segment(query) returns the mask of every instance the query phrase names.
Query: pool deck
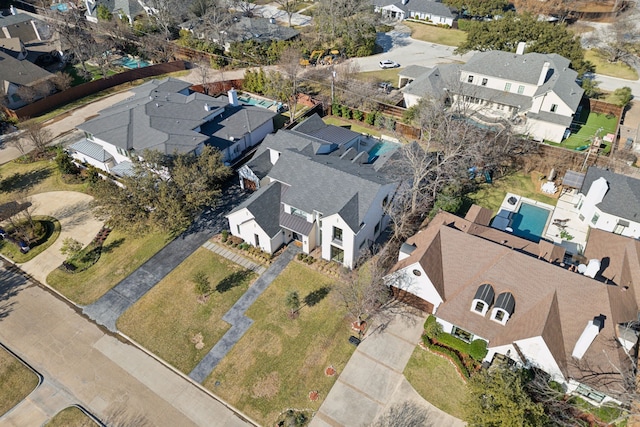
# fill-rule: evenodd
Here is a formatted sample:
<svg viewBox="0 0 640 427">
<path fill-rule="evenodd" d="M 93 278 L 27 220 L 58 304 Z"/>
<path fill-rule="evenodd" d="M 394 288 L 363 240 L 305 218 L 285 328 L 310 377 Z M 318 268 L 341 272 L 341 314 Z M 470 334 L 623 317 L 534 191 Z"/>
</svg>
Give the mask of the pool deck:
<svg viewBox="0 0 640 427">
<path fill-rule="evenodd" d="M 543 237 L 565 248 L 569 252 L 576 254 L 582 254 L 586 245 L 589 231 L 589 227 L 587 223 L 583 223 L 580 219 L 576 207 L 578 200 L 577 190 L 564 191 L 564 189 L 551 216 L 550 223 L 547 227 Z M 557 226 L 553 225 L 555 221 L 561 221 L 566 224 L 565 231 L 574 238 L 570 241 L 560 238 L 560 230 Z"/>
</svg>

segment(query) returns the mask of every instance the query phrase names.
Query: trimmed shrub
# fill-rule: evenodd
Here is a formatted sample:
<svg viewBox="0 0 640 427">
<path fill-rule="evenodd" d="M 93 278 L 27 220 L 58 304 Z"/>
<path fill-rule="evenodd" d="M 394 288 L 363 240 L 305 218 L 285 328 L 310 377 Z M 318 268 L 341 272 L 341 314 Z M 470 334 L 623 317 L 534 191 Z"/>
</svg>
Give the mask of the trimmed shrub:
<svg viewBox="0 0 640 427">
<path fill-rule="evenodd" d="M 351 117 L 351 111 L 349 107 L 345 105 L 342 105 L 341 108 L 341 116 L 346 119 L 350 119 Z"/>
<path fill-rule="evenodd" d="M 221 240 L 223 243 L 227 242 L 229 235 L 229 231 L 227 230 L 223 230 L 221 233 Z"/>
<path fill-rule="evenodd" d="M 482 361 L 488 352 L 487 347 L 487 343 L 483 340 L 478 339 L 473 341 L 469 344 L 469 354 L 474 360 L 478 361 Z"/>
<path fill-rule="evenodd" d="M 422 340 L 424 345 L 430 350 L 436 353 L 441 354 L 445 356 L 449 359 L 456 365 L 460 372 L 465 378 L 469 378 L 470 374 L 468 369 L 462 361 L 458 354 L 453 350 L 449 348 L 445 347 L 433 342 L 425 335 L 423 335 Z"/>
<path fill-rule="evenodd" d="M 334 102 L 331 107 L 332 115 L 339 117 L 341 116 L 341 109 L 339 104 L 335 104 Z"/>
<path fill-rule="evenodd" d="M 370 112 L 365 114 L 365 123 L 372 126 L 374 125 L 376 120 L 377 112 Z"/>
<path fill-rule="evenodd" d="M 359 110 L 355 109 L 357 110 L 353 110 L 353 119 L 355 120 L 362 121 L 364 116 L 363 112 Z"/>
</svg>

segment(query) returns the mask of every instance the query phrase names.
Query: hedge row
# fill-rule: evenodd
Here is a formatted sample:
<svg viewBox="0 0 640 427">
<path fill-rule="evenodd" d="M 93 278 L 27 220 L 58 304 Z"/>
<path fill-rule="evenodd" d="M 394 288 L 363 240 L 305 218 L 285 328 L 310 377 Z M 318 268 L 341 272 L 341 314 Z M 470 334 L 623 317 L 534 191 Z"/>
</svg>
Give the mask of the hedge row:
<svg viewBox="0 0 640 427">
<path fill-rule="evenodd" d="M 427 318 L 424 326 L 425 332 L 428 337 L 433 340 L 436 340 L 440 343 L 456 351 L 469 356 L 479 362 L 483 360 L 487 353 L 486 341 L 480 339 L 467 343 L 450 334 L 442 332 L 442 330 L 437 323 L 436 318 L 432 315 Z"/>
<path fill-rule="evenodd" d="M 335 103 L 331 105 L 331 113 L 333 116 L 340 117 L 347 119 L 351 119 L 364 122 L 368 125 L 386 129 L 391 131 L 395 130 L 396 122 L 392 117 L 386 116 L 377 111 L 371 112 L 364 112 L 357 109 L 353 109 L 348 106 Z"/>
<path fill-rule="evenodd" d="M 447 357 L 455 364 L 459 371 L 467 380 L 470 376 L 469 370 L 462 361 L 460 357 L 456 351 L 431 341 L 431 340 L 426 334 L 422 336 L 423 345 L 430 350 L 435 353 L 441 354 Z"/>
</svg>

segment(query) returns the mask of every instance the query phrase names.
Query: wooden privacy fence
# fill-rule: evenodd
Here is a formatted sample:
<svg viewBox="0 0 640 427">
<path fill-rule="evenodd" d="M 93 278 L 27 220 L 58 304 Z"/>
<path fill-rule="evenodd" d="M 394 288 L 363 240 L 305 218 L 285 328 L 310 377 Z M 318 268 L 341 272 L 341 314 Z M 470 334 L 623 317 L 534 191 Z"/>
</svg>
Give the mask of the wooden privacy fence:
<svg viewBox="0 0 640 427">
<path fill-rule="evenodd" d="M 19 109 L 15 110 L 17 117 L 21 119 L 28 117 L 36 117 L 61 106 L 65 105 L 82 98 L 115 86 L 140 79 L 161 75 L 186 69 L 186 65 L 184 61 L 173 61 L 175 62 L 163 63 L 135 69 L 113 75 L 109 77 L 89 82 L 72 87 L 64 91 L 53 94 Z"/>
</svg>

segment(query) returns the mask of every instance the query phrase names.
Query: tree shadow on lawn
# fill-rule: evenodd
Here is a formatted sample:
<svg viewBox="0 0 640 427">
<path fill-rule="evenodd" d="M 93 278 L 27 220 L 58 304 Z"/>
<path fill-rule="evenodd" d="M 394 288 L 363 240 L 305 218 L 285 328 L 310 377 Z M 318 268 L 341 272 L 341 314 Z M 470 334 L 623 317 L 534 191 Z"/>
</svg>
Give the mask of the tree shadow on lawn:
<svg viewBox="0 0 640 427">
<path fill-rule="evenodd" d="M 47 166 L 42 168 L 22 173 L 16 173 L 4 179 L 0 185 L 0 190 L 4 192 L 10 192 L 19 189 L 24 190 L 28 190 L 51 175 L 51 171 Z"/>
<path fill-rule="evenodd" d="M 115 249 L 119 247 L 124 243 L 125 239 L 123 238 L 119 238 L 107 244 L 102 246 L 102 253 L 108 253 Z"/>
<path fill-rule="evenodd" d="M 308 306 L 313 306 L 317 304 L 323 300 L 329 293 L 331 289 L 329 286 L 324 286 L 320 288 L 313 291 L 303 298 L 304 304 Z"/>
<path fill-rule="evenodd" d="M 224 293 L 241 284 L 250 276 L 254 273 L 250 270 L 245 269 L 237 271 L 227 276 L 219 282 L 216 286 L 215 290 L 220 293 Z"/>
<path fill-rule="evenodd" d="M 10 299 L 16 296 L 26 282 L 26 280 L 17 267 L 10 266 L 4 263 L 0 263 L 0 320 L 8 316 L 13 309 L 12 307 L 16 302 L 9 302 Z"/>
</svg>

